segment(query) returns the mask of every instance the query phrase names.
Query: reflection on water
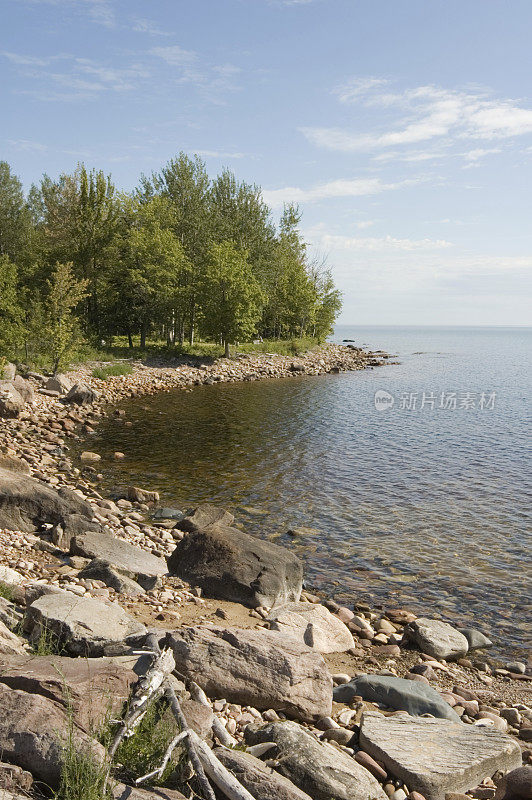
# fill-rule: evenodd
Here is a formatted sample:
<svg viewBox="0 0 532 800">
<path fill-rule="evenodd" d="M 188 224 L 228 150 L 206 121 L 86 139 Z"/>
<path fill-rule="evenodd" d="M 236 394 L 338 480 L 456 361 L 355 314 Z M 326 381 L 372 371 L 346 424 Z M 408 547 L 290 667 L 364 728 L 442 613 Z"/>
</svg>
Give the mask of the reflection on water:
<svg viewBox="0 0 532 800">
<path fill-rule="evenodd" d="M 338 338 L 349 338 L 398 354 L 402 364 L 350 374 L 199 387 L 192 392 L 177 391 L 124 404 L 131 428 L 112 418 L 104 423 L 90 446 L 105 457 L 107 483 L 120 482 L 130 475 L 135 482 L 161 491 L 165 502 L 186 507 L 205 500 L 231 507 L 250 532 L 288 544 L 305 559 L 308 584 L 332 591 L 337 598 L 410 606 L 419 611 L 437 610 L 444 616 L 479 626 L 505 646 L 525 647 L 532 602 L 530 591 L 530 534 L 526 489 L 527 446 L 525 436 L 529 383 L 523 367 L 532 336 L 524 330 L 352 329 L 338 330 Z M 402 409 L 400 393 L 417 393 L 468 392 L 496 392 L 495 409 Z M 388 390 L 397 400 L 392 410 L 377 412 L 373 400 L 376 389 Z M 126 462 L 111 461 L 115 450 L 126 452 Z"/>
</svg>

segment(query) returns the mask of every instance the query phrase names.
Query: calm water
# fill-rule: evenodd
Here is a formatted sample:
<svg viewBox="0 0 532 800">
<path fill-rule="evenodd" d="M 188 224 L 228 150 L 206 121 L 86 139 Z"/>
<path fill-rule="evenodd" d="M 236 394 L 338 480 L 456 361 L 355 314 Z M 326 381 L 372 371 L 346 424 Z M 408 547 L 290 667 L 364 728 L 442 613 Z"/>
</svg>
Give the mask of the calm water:
<svg viewBox="0 0 532 800">
<path fill-rule="evenodd" d="M 396 354 L 401 364 L 347 374 L 200 387 L 191 392 L 178 391 L 124 404 L 132 429 L 112 420 L 105 422 L 90 446 L 108 457 L 107 483 L 128 481 L 161 490 L 165 503 L 184 508 L 208 500 L 230 507 L 251 532 L 294 547 L 305 561 L 308 585 L 325 589 L 343 601 L 356 598 L 391 605 L 406 605 L 422 612 L 432 609 L 451 620 L 470 623 L 491 634 L 501 646 L 521 652 L 529 645 L 532 614 L 529 498 L 527 480 L 530 455 L 527 426 L 530 394 L 531 329 L 344 328 L 335 330 L 337 342 L 345 338 Z M 394 396 L 393 408 L 375 409 L 374 396 L 379 389 Z M 115 450 L 127 453 L 124 464 L 111 461 Z M 286 534 L 289 528 L 301 528 L 295 536 Z"/>
</svg>

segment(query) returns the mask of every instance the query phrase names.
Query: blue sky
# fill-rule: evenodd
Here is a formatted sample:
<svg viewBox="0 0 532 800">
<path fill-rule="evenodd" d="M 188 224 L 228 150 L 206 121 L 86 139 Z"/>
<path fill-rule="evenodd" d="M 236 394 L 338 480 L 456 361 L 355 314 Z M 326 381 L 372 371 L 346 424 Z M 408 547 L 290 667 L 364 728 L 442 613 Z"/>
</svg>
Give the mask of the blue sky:
<svg viewBox="0 0 532 800">
<path fill-rule="evenodd" d="M 277 216 L 284 201 L 295 200 L 302 208 L 304 233 L 317 256 L 326 255 L 344 297 L 343 323 L 382 324 L 530 325 L 530 278 L 532 263 L 532 62 L 530 52 L 531 0 L 182 0 L 0 0 L 0 61 L 1 77 L 0 158 L 8 161 L 27 187 L 45 172 L 71 171 L 79 160 L 110 172 L 119 188 L 132 189 L 141 173 L 156 170 L 180 150 L 202 154 L 212 175 L 227 165 L 241 178 L 259 183 Z"/>
</svg>

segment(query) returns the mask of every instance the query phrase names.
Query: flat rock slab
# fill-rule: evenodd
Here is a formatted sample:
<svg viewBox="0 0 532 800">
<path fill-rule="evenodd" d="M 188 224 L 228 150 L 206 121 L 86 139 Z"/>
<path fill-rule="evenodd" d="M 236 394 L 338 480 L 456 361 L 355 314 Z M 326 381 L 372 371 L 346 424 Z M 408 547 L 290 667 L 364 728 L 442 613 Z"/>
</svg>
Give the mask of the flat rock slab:
<svg viewBox="0 0 532 800">
<path fill-rule="evenodd" d="M 455 723 L 446 720 L 414 717 L 399 715 L 388 717 L 372 712 L 365 712 L 362 717 L 360 735 L 360 747 L 389 770 L 393 776 L 404 781 L 411 791 L 415 790 L 425 796 L 426 800 L 444 800 L 446 793 L 466 791 L 475 787 L 487 777 L 491 777 L 498 770 L 505 772 L 521 765 L 521 751 L 519 745 L 507 735 L 496 730 Z"/>
<path fill-rule="evenodd" d="M 468 640 L 462 633 L 452 626 L 440 620 L 419 617 L 405 628 L 404 635 L 405 639 L 411 642 L 423 652 L 437 659 L 455 659 L 465 656 L 469 648 Z"/>
<path fill-rule="evenodd" d="M 312 734 L 296 723 L 288 722 L 272 723 L 265 726 L 249 725 L 244 732 L 247 744 L 255 744 L 265 742 L 274 742 L 278 746 L 269 752 L 268 756 L 277 760 L 276 768 L 280 773 L 315 800 L 386 800 L 387 796 L 380 785 L 370 772 L 356 762 L 352 756 L 330 744 L 321 742 Z"/>
<path fill-rule="evenodd" d="M 105 533 L 88 532 L 73 537 L 70 544 L 70 555 L 77 555 L 106 562 L 119 571 L 124 573 L 137 582 L 145 589 L 153 589 L 158 578 L 168 572 L 166 561 L 127 542 Z"/>
<path fill-rule="evenodd" d="M 136 656 L 109 658 L 82 659 L 57 656 L 29 656 L 5 658 L 0 660 L 0 683 L 9 687 L 45 697 L 73 710 L 75 722 L 88 730 L 98 729 L 102 722 L 111 714 L 119 714 L 123 704 L 128 698 L 133 686 L 138 681 L 138 671 L 137 664 L 143 663 L 147 667 L 147 657 L 140 659 Z"/>
<path fill-rule="evenodd" d="M 426 684 L 391 676 L 369 674 L 360 676 L 345 684 L 335 687 L 332 698 L 337 702 L 350 704 L 355 696 L 359 696 L 369 702 L 377 702 L 396 710 L 402 710 L 413 716 L 420 716 L 424 714 L 430 714 L 437 718 L 447 719 L 454 722 L 459 722 L 459 717 L 434 688 Z"/>
<path fill-rule="evenodd" d="M 214 752 L 221 762 L 251 794 L 257 800 L 313 800 L 310 796 L 298 788 L 289 780 L 251 754 L 236 749 L 216 748 Z"/>
<path fill-rule="evenodd" d="M 345 624 L 321 604 L 303 603 L 292 602 L 281 606 L 274 607 L 267 618 L 270 622 L 270 628 L 291 636 L 312 649 L 322 653 L 344 652 L 355 646 L 352 635 Z"/>
<path fill-rule="evenodd" d="M 210 698 L 224 698 L 231 702 L 252 706 L 260 710 L 272 708 L 306 721 L 330 715 L 332 708 L 332 680 L 322 656 L 283 634 L 267 630 L 231 629 L 210 626 L 183 628 L 168 634 L 166 643 L 173 651 L 177 670 L 197 682 Z"/>
<path fill-rule="evenodd" d="M 0 528 L 26 532 L 36 532 L 45 523 L 57 525 L 76 533 L 80 533 L 80 526 L 90 527 L 93 514 L 90 504 L 83 500 L 73 491 L 63 488 L 58 491 L 35 479 L 21 473 L 0 468 Z"/>
<path fill-rule="evenodd" d="M 52 787 L 58 786 L 65 745 L 69 730 L 69 719 L 67 711 L 60 705 L 45 697 L 11 689 L 4 685 L 0 685 L 0 749 L 3 759 L 31 772 L 35 778 Z M 104 748 L 73 723 L 71 730 L 73 744 L 79 752 L 85 750 L 98 760 L 103 761 L 105 754 Z"/>
<path fill-rule="evenodd" d="M 238 602 L 251 607 L 268 606 L 299 600 L 302 592 L 303 568 L 299 559 L 288 550 L 270 542 L 250 536 L 235 528 L 216 524 L 190 533 L 179 542 L 168 560 L 169 571 L 200 587 L 207 596 Z"/>
<path fill-rule="evenodd" d="M 92 657 L 103 656 L 105 646 L 123 642 L 130 636 L 138 636 L 146 633 L 146 628 L 115 603 L 107 604 L 92 598 L 80 597 L 69 592 L 54 593 L 40 596 L 27 610 L 25 626 L 33 638 L 37 639 L 43 628 L 55 635 L 68 652 L 73 655 L 82 655 Z"/>
<path fill-rule="evenodd" d="M 116 784 L 112 790 L 113 800 L 188 800 L 179 791 L 160 787 L 148 789 L 128 786 L 123 784 Z"/>
<path fill-rule="evenodd" d="M 176 527 L 185 532 L 192 532 L 203 529 L 215 525 L 231 526 L 234 521 L 234 515 L 224 509 L 211 504 L 202 504 L 178 518 Z"/>
</svg>

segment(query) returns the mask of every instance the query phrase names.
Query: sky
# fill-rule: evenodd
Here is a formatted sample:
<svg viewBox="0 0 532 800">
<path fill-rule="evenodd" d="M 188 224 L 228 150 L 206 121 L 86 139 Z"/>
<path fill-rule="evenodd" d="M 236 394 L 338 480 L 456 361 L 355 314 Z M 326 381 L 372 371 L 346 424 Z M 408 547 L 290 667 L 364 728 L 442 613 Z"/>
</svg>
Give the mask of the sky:
<svg viewBox="0 0 532 800">
<path fill-rule="evenodd" d="M 368 325 L 530 325 L 532 254 L 532 58 L 531 54 L 532 2 L 525 0 L 150 0 L 0 0 L 0 160 L 7 160 L 27 189 L 45 173 L 71 172 L 79 161 L 110 173 L 119 189 L 132 190 L 141 174 L 156 171 L 181 150 L 202 155 L 212 176 L 226 166 L 247 182 L 260 184 L 276 221 L 285 202 L 297 202 L 302 212 L 302 229 L 312 257 L 326 258 L 345 301 L 340 323 Z"/>
</svg>

